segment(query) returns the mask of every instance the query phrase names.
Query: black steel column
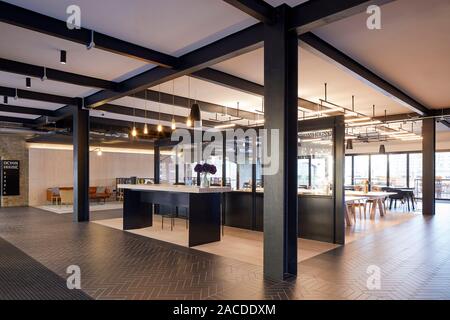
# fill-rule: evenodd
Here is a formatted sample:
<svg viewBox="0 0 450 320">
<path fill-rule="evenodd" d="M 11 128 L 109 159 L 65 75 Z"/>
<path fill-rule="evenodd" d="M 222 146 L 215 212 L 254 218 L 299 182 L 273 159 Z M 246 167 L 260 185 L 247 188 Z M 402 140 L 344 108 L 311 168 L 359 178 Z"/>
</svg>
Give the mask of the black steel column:
<svg viewBox="0 0 450 320">
<path fill-rule="evenodd" d="M 298 204 L 297 189 L 297 121 L 298 115 L 297 106 L 298 84 L 298 42 L 296 33 L 287 31 L 288 17 L 290 8 L 285 4 L 276 9 L 277 22 L 272 25 L 265 25 L 264 33 L 264 67 L 265 81 L 264 96 L 266 108 L 265 113 L 265 127 L 268 131 L 269 138 L 272 130 L 279 130 L 279 139 L 275 145 L 271 143 L 268 144 L 269 149 L 267 154 L 271 155 L 273 161 L 278 154 L 279 160 L 279 170 L 275 175 L 265 175 L 264 206 L 264 276 L 271 279 L 280 280 L 297 274 L 297 208 Z"/>
<path fill-rule="evenodd" d="M 435 215 L 435 166 L 436 144 L 436 123 L 434 118 L 430 118 L 428 119 L 424 119 L 422 127 L 423 143 L 422 151 L 423 157 L 422 188 L 422 199 L 423 215 Z"/>
<path fill-rule="evenodd" d="M 74 202 L 73 221 L 78 222 L 89 221 L 89 133 L 90 129 L 89 116 L 89 111 L 85 110 L 80 107 L 74 107 L 73 112 L 73 162 L 74 184 Z"/>
<path fill-rule="evenodd" d="M 154 182 L 155 184 L 159 184 L 160 182 L 160 148 L 156 141 L 155 140 L 154 149 Z"/>
<path fill-rule="evenodd" d="M 340 117 L 336 117 L 336 123 L 333 131 L 334 147 L 334 177 L 333 194 L 335 203 L 334 206 L 334 214 L 335 218 L 334 225 L 335 229 L 334 236 L 334 243 L 341 244 L 345 244 L 345 199 L 344 201 L 345 193 L 344 189 L 345 179 L 345 127 L 344 116 Z"/>
</svg>

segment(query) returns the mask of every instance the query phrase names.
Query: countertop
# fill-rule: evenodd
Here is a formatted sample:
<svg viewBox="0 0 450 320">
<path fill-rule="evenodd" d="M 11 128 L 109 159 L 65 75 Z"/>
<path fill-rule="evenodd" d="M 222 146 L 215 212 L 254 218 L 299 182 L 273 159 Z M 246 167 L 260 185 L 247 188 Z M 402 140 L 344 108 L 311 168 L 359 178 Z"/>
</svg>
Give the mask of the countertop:
<svg viewBox="0 0 450 320">
<path fill-rule="evenodd" d="M 151 184 L 147 185 L 141 184 L 119 184 L 117 188 L 126 189 L 141 191 L 162 191 L 167 192 L 190 193 L 221 193 L 228 192 L 232 191 L 230 187 L 217 187 L 215 186 L 206 188 L 202 187 L 194 186 L 176 185 L 162 184 Z"/>
</svg>

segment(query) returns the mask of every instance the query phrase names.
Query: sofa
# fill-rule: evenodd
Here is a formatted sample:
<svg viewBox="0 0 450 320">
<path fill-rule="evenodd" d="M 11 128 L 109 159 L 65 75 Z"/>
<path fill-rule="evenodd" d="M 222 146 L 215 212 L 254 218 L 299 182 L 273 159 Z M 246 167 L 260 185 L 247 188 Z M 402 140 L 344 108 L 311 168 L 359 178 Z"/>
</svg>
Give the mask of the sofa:
<svg viewBox="0 0 450 320">
<path fill-rule="evenodd" d="M 91 200 L 102 201 L 106 204 L 106 200 L 111 197 L 111 189 L 107 187 L 89 187 L 89 199 Z M 57 187 L 53 188 L 47 188 L 47 201 L 53 204 L 57 204 L 61 203 L 61 190 L 68 191 L 73 191 L 73 187 Z"/>
</svg>

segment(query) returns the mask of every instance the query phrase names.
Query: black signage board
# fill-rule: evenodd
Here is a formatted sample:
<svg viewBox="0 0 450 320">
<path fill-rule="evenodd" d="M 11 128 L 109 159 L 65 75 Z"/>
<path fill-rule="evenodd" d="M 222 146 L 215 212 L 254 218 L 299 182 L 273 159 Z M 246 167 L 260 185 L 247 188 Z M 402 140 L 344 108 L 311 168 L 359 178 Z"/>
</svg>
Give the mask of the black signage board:
<svg viewBox="0 0 450 320">
<path fill-rule="evenodd" d="M 0 168 L 1 168 L 1 192 L 2 196 L 16 196 L 20 195 L 20 160 L 2 160 Z"/>
</svg>

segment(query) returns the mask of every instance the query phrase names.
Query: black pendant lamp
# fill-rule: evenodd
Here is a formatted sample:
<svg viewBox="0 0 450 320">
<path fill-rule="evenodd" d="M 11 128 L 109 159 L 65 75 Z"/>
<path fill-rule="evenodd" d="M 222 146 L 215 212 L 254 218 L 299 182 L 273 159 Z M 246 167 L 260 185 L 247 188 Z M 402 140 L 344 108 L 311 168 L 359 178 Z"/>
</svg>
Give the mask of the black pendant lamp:
<svg viewBox="0 0 450 320">
<path fill-rule="evenodd" d="M 190 113 L 188 117 L 188 124 L 190 124 L 190 126 L 195 126 L 196 121 L 197 122 L 201 122 L 201 113 L 199 105 L 197 103 L 193 103 L 191 107 Z"/>
<path fill-rule="evenodd" d="M 353 139 L 349 139 L 347 140 L 346 149 L 349 150 L 353 150 Z"/>
<path fill-rule="evenodd" d="M 379 149 L 379 153 L 381 154 L 385 154 L 386 153 L 385 146 L 384 144 L 381 144 Z"/>
</svg>

